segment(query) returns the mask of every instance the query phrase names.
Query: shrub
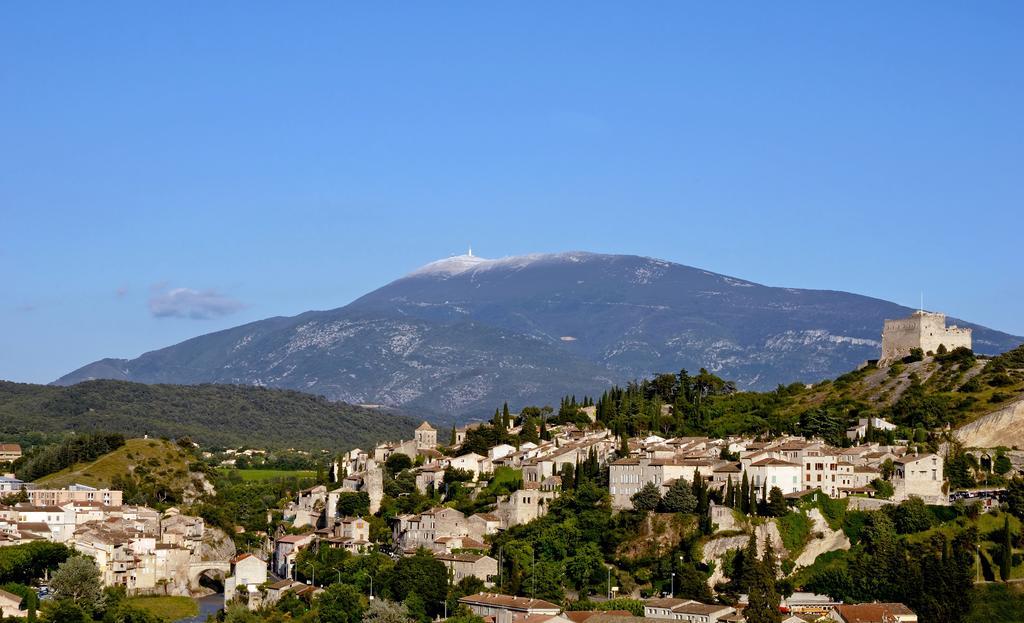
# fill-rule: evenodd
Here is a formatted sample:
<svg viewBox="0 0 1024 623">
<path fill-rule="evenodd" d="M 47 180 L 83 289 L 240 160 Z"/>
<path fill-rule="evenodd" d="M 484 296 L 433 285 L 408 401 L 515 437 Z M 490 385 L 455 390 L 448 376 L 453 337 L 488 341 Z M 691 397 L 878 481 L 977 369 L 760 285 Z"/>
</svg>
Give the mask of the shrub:
<svg viewBox="0 0 1024 623">
<path fill-rule="evenodd" d="M 1015 384 L 1013 378 L 1005 372 L 998 372 L 989 377 L 987 381 L 988 384 L 993 387 L 1004 387 Z"/>
<path fill-rule="evenodd" d="M 795 552 L 804 546 L 809 539 L 812 524 L 810 519 L 803 512 L 791 512 L 777 519 L 777 524 L 784 547 L 791 552 Z"/>
</svg>

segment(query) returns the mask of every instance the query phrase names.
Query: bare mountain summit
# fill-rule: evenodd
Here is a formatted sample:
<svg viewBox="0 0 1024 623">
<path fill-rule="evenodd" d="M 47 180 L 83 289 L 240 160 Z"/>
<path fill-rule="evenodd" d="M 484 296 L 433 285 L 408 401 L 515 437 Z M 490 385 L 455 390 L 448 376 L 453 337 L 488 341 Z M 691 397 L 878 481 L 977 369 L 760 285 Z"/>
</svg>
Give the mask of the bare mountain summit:
<svg viewBox="0 0 1024 623">
<path fill-rule="evenodd" d="M 768 287 L 740 279 L 651 258 L 572 252 L 487 260 L 469 254 L 433 262 L 341 308 L 268 319 L 195 338 L 130 360 L 102 359 L 60 378 L 56 384 L 72 384 L 86 379 L 109 378 L 154 383 L 218 383 L 257 384 L 301 390 L 352 403 L 379 403 L 434 413 L 485 414 L 506 399 L 514 405 L 551 402 L 565 394 L 599 393 L 609 385 L 660 371 L 695 370 L 703 366 L 752 390 L 795 381 L 815 381 L 848 371 L 861 361 L 878 357 L 883 319 L 907 316 L 912 310 L 886 301 L 845 292 Z M 973 328 L 975 351 L 996 354 L 1020 344 L 1023 339 L 959 320 L 949 320 Z"/>
</svg>

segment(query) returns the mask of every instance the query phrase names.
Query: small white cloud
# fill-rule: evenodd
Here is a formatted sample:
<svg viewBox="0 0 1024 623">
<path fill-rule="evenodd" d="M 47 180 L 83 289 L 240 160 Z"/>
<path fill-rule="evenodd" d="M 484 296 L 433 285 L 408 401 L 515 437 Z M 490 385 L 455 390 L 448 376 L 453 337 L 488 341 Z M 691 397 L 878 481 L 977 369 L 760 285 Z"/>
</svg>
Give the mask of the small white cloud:
<svg viewBox="0 0 1024 623">
<path fill-rule="evenodd" d="M 238 311 L 245 306 L 241 302 L 223 295 L 213 289 L 203 290 L 197 290 L 189 288 L 174 288 L 169 290 L 156 292 L 148 301 L 149 310 L 154 317 L 172 317 L 196 319 L 207 319 L 229 315 Z"/>
</svg>

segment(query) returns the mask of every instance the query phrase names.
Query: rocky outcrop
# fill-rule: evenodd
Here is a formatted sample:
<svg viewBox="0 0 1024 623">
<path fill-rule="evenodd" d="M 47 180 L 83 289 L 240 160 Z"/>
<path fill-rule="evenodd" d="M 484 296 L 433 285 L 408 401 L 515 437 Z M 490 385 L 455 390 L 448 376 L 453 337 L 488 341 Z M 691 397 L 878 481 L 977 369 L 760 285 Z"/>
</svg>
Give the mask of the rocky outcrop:
<svg viewBox="0 0 1024 623">
<path fill-rule="evenodd" d="M 235 544 L 231 537 L 222 530 L 206 523 L 203 539 L 198 551 L 199 559 L 203 561 L 224 561 L 229 560 L 235 556 L 236 552 Z"/>
<path fill-rule="evenodd" d="M 851 544 L 844 532 L 832 530 L 818 508 L 814 508 L 807 514 L 813 523 L 811 531 L 811 538 L 794 562 L 797 569 L 808 566 L 814 563 L 818 556 L 831 551 L 850 549 Z"/>
<path fill-rule="evenodd" d="M 714 571 L 707 582 L 712 587 L 729 579 L 724 572 L 723 558 L 729 550 L 743 549 L 747 544 L 749 537 L 748 533 L 743 535 L 714 538 L 705 543 L 702 552 L 702 560 L 705 564 L 714 563 Z M 782 559 L 788 557 L 789 553 L 784 547 L 776 522 L 772 520 L 756 527 L 755 531 L 759 556 L 763 553 L 765 540 L 770 540 L 777 559 Z"/>
<path fill-rule="evenodd" d="M 1019 399 L 1000 409 L 982 417 L 956 430 L 955 435 L 956 439 L 966 447 L 973 448 L 991 448 L 1000 446 L 1013 447 L 1024 447 L 1024 399 Z"/>
</svg>

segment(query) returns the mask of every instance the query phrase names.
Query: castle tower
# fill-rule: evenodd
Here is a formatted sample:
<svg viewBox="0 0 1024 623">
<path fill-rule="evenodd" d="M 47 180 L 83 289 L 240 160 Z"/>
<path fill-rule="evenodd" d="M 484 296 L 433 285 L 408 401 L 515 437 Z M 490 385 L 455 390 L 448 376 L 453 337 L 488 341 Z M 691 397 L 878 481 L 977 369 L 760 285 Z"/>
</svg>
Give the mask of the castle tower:
<svg viewBox="0 0 1024 623">
<path fill-rule="evenodd" d="M 369 512 L 374 515 L 379 511 L 383 496 L 383 470 L 371 459 L 367 461 L 367 469 L 364 475 L 364 490 L 368 493 L 369 499 Z"/>
<path fill-rule="evenodd" d="M 936 353 L 942 345 L 949 351 L 959 347 L 972 348 L 972 329 L 958 327 L 954 325 L 947 327 L 944 313 L 920 311 L 913 312 L 908 318 L 891 320 L 885 319 L 882 337 L 882 352 L 878 365 L 886 366 L 898 361 L 909 355 L 912 349 L 919 348 L 925 353 Z"/>
</svg>

